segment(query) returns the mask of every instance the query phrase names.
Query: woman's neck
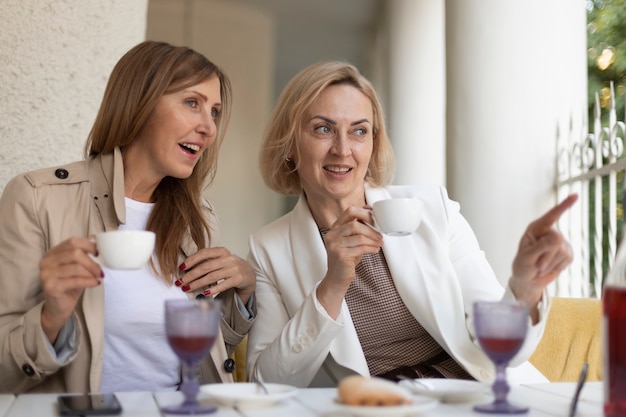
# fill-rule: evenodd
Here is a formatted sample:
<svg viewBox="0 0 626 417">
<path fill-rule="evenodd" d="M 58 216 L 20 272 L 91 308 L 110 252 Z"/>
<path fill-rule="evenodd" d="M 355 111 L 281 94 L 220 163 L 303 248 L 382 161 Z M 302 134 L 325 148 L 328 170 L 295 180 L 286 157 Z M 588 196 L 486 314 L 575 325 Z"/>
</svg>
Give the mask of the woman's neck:
<svg viewBox="0 0 626 417">
<path fill-rule="evenodd" d="M 356 198 L 352 200 L 345 199 L 343 200 L 336 200 L 332 199 L 324 200 L 309 199 L 305 193 L 304 193 L 309 209 L 319 229 L 330 229 L 342 213 L 350 206 L 362 207 L 366 206 L 364 193 L 361 194 L 360 198 Z"/>
</svg>

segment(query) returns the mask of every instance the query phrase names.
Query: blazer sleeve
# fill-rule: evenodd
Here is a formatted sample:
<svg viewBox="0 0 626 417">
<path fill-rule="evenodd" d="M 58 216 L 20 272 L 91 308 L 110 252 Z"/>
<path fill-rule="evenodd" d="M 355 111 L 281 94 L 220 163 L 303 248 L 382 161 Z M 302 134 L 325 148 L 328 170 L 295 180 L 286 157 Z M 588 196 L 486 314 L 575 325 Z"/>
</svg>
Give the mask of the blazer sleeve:
<svg viewBox="0 0 626 417">
<path fill-rule="evenodd" d="M 231 288 L 215 297 L 223 303 L 223 317 L 220 325 L 224 338 L 228 355 L 232 354 L 238 344 L 243 340 L 245 336 L 250 330 L 254 322 L 254 317 L 250 320 L 243 316 L 239 308 L 235 289 Z M 256 297 L 252 298 L 252 311 L 256 316 Z"/>
<path fill-rule="evenodd" d="M 471 339 L 478 345 L 474 332 L 473 315 L 473 302 L 482 299 L 492 299 L 515 300 L 508 284 L 504 287 L 493 271 L 486 258 L 469 223 L 461 214 L 459 204 L 448 197 L 446 188 L 440 187 L 441 199 L 449 224 L 449 255 L 461 286 L 465 309 L 466 323 Z M 527 360 L 532 354 L 542 337 L 550 301 L 549 294 L 545 290 L 542 299 L 538 306 L 539 312 L 539 322 L 533 326 L 529 320 L 527 337 L 521 350 L 511 362 L 511 366 L 516 366 Z"/>
<path fill-rule="evenodd" d="M 336 321 L 327 314 L 317 300 L 315 295 L 317 286 L 301 301 L 287 299 L 294 298 L 282 293 L 276 281 L 277 272 L 273 269 L 278 264 L 291 262 L 290 257 L 281 252 L 280 245 L 272 245 L 272 263 L 268 258 L 268 249 L 257 243 L 253 235 L 249 240 L 250 251 L 248 259 L 255 271 L 257 278 L 256 294 L 258 302 L 258 315 L 269 319 L 257 321 L 250 332 L 247 353 L 247 369 L 250 376 L 267 382 L 284 383 L 303 388 L 308 386 L 320 369 L 329 352 L 331 342 L 343 328 L 341 317 Z M 291 315 L 285 303 L 297 305 Z M 293 276 L 293 288 L 298 287 L 298 279 Z"/>
<path fill-rule="evenodd" d="M 0 368 L 0 392 L 23 392 L 37 385 L 65 365 L 57 362 L 43 331 L 40 320 L 43 297 L 39 275 L 39 263 L 48 248 L 48 238 L 37 213 L 37 189 L 30 184 L 24 176 L 18 176 L 8 183 L 0 199 L 0 289 Z M 77 325 L 77 341 L 81 339 L 80 329 Z M 68 362 L 72 361 L 76 353 L 68 357 Z"/>
</svg>

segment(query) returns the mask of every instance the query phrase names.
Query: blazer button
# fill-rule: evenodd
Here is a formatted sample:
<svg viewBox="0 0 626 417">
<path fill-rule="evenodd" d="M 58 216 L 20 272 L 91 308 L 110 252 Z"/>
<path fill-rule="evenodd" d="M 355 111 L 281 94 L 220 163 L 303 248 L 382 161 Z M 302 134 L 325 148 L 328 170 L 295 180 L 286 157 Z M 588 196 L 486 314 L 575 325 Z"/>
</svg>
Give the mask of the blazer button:
<svg viewBox="0 0 626 417">
<path fill-rule="evenodd" d="M 69 176 L 69 172 L 65 169 L 59 168 L 60 169 L 56 169 L 54 174 L 57 178 L 61 179 L 65 179 Z"/>
<path fill-rule="evenodd" d="M 229 373 L 233 373 L 236 369 L 236 364 L 234 360 L 230 358 L 224 361 L 224 370 Z"/>
<path fill-rule="evenodd" d="M 26 364 L 25 363 L 22 367 L 22 371 L 29 377 L 31 377 L 35 375 L 35 371 L 34 370 L 30 365 Z"/>
</svg>

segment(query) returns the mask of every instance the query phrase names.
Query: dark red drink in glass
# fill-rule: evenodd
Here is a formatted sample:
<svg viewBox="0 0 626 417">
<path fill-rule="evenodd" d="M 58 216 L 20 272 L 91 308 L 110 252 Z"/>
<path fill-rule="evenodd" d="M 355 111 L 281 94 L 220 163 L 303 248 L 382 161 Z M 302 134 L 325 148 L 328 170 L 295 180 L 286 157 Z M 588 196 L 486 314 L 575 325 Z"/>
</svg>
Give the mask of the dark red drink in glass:
<svg viewBox="0 0 626 417">
<path fill-rule="evenodd" d="M 626 286 L 605 285 L 603 299 L 604 343 L 604 415 L 608 417 L 626 417 Z"/>
<path fill-rule="evenodd" d="M 176 354 L 180 359 L 189 363 L 199 362 L 208 355 L 216 337 L 202 336 L 168 336 L 168 338 L 170 345 Z"/>
<path fill-rule="evenodd" d="M 485 352 L 496 364 L 501 363 L 507 363 L 515 356 L 522 346 L 524 339 L 522 338 L 502 338 L 490 337 L 480 338 L 479 336 L 479 343 Z"/>
</svg>

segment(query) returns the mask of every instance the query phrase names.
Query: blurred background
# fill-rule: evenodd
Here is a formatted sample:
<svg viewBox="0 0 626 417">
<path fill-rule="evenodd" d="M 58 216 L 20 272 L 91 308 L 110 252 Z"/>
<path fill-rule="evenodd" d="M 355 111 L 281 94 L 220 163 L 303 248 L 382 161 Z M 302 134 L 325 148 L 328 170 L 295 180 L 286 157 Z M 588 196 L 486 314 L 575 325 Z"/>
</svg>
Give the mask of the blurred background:
<svg viewBox="0 0 626 417">
<path fill-rule="evenodd" d="M 559 131 L 580 135 L 588 129 L 588 16 L 598 10 L 594 2 L 562 0 L 329 0 L 1 0 L 0 11 L 0 192 L 11 177 L 24 171 L 81 160 L 83 145 L 95 116 L 112 65 L 130 48 L 147 38 L 193 47 L 226 70 L 234 86 L 233 117 L 221 151 L 217 179 L 205 192 L 216 207 L 222 223 L 222 244 L 245 258 L 249 234 L 288 211 L 294 200 L 269 191 L 260 178 L 257 161 L 261 137 L 276 98 L 289 79 L 307 65 L 322 60 L 345 60 L 355 65 L 375 84 L 384 105 L 388 127 L 397 158 L 396 183 L 428 183 L 445 185 L 468 219 L 502 283 L 508 279 L 512 259 L 525 226 L 563 196 L 556 189 Z"/>
</svg>

